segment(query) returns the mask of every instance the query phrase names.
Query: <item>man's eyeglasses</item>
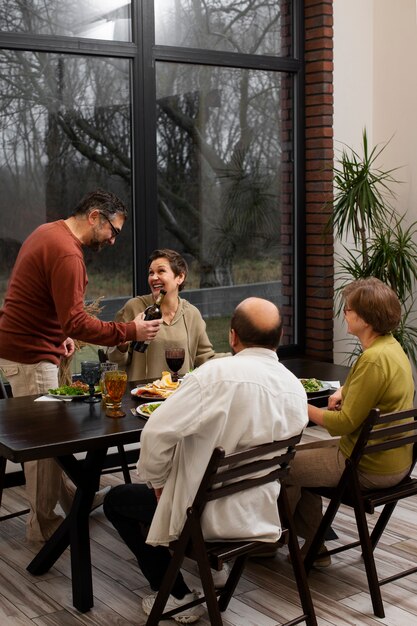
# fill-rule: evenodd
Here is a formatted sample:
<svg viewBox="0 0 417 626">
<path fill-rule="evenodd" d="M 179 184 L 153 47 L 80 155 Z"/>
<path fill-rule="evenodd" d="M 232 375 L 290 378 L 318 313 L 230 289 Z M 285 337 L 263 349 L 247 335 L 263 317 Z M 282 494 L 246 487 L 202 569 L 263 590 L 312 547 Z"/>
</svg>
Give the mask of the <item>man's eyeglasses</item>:
<svg viewBox="0 0 417 626">
<path fill-rule="evenodd" d="M 110 225 L 112 233 L 112 236 L 115 238 L 121 233 L 121 229 L 116 228 L 108 217 L 104 212 L 100 211 L 99 210 L 100 215 L 105 218 Z"/>
</svg>

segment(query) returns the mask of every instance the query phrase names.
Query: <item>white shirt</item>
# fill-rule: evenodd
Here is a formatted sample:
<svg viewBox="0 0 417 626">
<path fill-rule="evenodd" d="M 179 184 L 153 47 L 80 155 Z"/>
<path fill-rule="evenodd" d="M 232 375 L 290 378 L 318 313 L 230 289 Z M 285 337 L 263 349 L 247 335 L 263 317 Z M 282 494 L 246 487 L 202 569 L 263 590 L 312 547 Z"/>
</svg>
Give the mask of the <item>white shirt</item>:
<svg viewBox="0 0 417 626">
<path fill-rule="evenodd" d="M 308 422 L 306 393 L 300 381 L 280 363 L 274 351 L 262 348 L 247 348 L 233 356 L 207 362 L 186 377 L 179 389 L 152 414 L 142 433 L 140 458 L 137 466 L 139 477 L 156 488 L 164 487 L 146 542 L 153 545 L 165 545 L 179 536 L 185 522 L 186 510 L 192 502 L 213 450 L 217 446 L 223 446 L 226 454 L 275 440 L 285 439 L 301 432 Z M 207 540 L 223 539 L 275 541 L 280 538 L 281 531 L 277 507 L 279 483 L 259 487 L 208 504 L 203 515 L 203 532 Z"/>
</svg>

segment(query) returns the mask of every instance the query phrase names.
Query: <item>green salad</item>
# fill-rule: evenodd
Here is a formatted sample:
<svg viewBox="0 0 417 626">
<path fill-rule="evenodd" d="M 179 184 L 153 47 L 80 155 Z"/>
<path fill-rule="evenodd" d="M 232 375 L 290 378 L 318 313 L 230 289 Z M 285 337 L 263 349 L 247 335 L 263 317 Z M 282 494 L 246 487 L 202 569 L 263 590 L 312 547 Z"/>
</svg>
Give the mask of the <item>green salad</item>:
<svg viewBox="0 0 417 626">
<path fill-rule="evenodd" d="M 300 380 L 303 385 L 305 390 L 307 393 L 312 392 L 321 391 L 319 390 L 323 389 L 323 385 L 321 381 L 315 378 L 301 378 Z"/>
<path fill-rule="evenodd" d="M 88 385 L 86 390 L 85 386 L 78 385 L 64 385 L 57 388 L 48 390 L 48 393 L 52 395 L 73 396 L 82 395 L 86 395 L 88 392 Z"/>
<path fill-rule="evenodd" d="M 145 404 L 140 407 L 142 412 L 146 414 L 150 415 L 160 406 L 161 402 L 157 402 L 159 403 L 151 403 Z"/>
</svg>

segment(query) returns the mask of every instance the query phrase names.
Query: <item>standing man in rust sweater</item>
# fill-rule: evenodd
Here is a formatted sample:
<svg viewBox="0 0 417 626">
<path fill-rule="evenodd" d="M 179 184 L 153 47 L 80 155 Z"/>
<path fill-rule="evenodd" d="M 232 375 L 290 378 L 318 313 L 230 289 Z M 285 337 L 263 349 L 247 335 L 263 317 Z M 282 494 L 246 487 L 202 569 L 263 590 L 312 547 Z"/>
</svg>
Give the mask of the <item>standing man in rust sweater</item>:
<svg viewBox="0 0 417 626">
<path fill-rule="evenodd" d="M 82 248 L 86 246 L 96 251 L 114 243 L 123 226 L 127 216 L 127 209 L 118 197 L 111 193 L 98 189 L 83 198 L 68 219 L 47 223 L 37 228 L 22 245 L 10 278 L 3 306 L 0 310 L 0 369 L 9 381 L 14 396 L 41 394 L 58 385 L 58 369 L 61 357 L 71 355 L 74 350 L 74 339 L 99 345 L 114 346 L 130 340 L 152 340 L 159 330 L 160 320 L 144 321 L 142 313 L 129 323 L 103 322 L 89 315 L 84 308 L 84 295 L 88 281 Z M 26 534 L 29 540 L 45 541 L 52 535 L 63 519 L 53 511 L 58 501 L 66 511 L 70 506 L 72 494 L 60 468 L 52 458 L 25 463 L 26 491 L 31 510 L 28 518 Z"/>
</svg>

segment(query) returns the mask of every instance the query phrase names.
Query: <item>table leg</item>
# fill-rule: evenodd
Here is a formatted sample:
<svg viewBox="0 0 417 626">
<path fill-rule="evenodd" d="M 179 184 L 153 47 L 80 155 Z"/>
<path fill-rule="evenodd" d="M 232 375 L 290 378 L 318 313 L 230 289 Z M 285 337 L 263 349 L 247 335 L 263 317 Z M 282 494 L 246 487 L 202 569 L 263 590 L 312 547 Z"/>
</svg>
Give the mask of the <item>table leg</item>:
<svg viewBox="0 0 417 626">
<path fill-rule="evenodd" d="M 68 474 L 77 486 L 76 492 L 70 513 L 28 566 L 27 570 L 34 575 L 40 575 L 49 570 L 69 545 L 71 550 L 71 566 L 73 605 L 81 612 L 87 612 L 93 605 L 93 595 L 89 527 L 89 515 L 95 492 L 98 487 L 102 467 L 108 449 L 89 451 L 84 460 L 77 460 L 74 456 L 57 458 L 64 470 L 68 470 Z"/>
</svg>

